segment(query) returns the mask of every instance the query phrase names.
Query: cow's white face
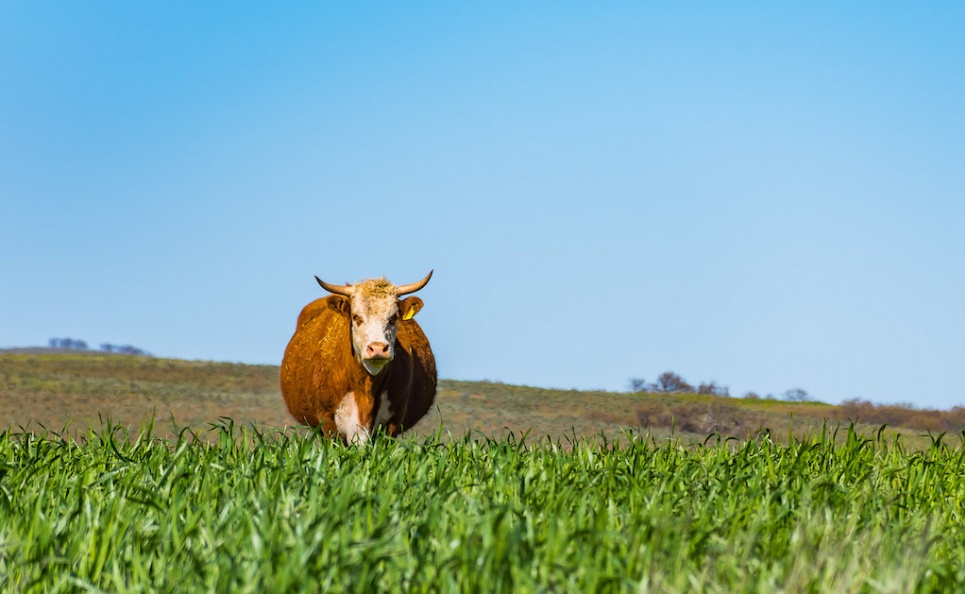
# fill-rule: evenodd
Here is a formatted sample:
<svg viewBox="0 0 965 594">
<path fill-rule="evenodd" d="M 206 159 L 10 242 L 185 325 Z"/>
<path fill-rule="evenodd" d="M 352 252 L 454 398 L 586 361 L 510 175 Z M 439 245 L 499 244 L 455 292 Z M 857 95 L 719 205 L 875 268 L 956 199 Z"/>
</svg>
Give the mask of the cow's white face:
<svg viewBox="0 0 965 594">
<path fill-rule="evenodd" d="M 357 358 L 369 374 L 377 375 L 393 357 L 399 317 L 399 302 L 394 293 L 378 295 L 367 294 L 359 290 L 350 300 L 351 332 L 354 350 Z"/>
</svg>

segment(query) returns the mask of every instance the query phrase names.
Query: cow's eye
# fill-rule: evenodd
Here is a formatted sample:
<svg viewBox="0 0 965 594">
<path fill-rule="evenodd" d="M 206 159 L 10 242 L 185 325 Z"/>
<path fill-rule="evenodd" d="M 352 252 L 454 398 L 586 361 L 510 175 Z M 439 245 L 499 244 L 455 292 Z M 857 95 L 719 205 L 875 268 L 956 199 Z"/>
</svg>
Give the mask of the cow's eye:
<svg viewBox="0 0 965 594">
<path fill-rule="evenodd" d="M 397 323 L 398 319 L 398 315 L 394 314 L 389 318 L 388 322 L 390 325 L 394 325 Z"/>
<path fill-rule="evenodd" d="M 357 315 L 353 315 L 353 321 L 354 321 L 356 325 L 361 325 L 363 321 L 361 317 L 360 316 L 356 314 Z"/>
</svg>

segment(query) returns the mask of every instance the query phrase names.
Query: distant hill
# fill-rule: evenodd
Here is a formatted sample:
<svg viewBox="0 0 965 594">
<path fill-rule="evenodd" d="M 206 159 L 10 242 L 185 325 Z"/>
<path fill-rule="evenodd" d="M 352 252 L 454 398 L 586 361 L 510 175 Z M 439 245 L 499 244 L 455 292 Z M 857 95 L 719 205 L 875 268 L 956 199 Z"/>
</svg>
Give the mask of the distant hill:
<svg viewBox="0 0 965 594">
<path fill-rule="evenodd" d="M 901 407 L 884 407 L 858 402 L 848 406 L 690 394 L 634 393 L 554 390 L 496 383 L 441 380 L 436 404 L 431 413 L 407 434 L 419 435 L 438 431 L 460 437 L 471 431 L 477 437 L 527 433 L 530 441 L 544 436 L 563 441 L 596 435 L 626 439 L 627 432 L 662 440 L 673 434 L 699 442 L 711 435 L 747 439 L 766 429 L 779 439 L 819 432 L 826 423 L 832 428 L 855 420 L 870 435 L 888 421 L 887 435 L 904 434 L 905 439 L 920 444 L 930 441 L 924 431 L 957 432 L 965 423 L 965 408 L 948 411 L 924 411 Z M 162 434 L 173 434 L 175 424 L 202 433 L 222 417 L 267 431 L 294 425 L 279 392 L 279 366 L 165 359 L 112 354 L 101 352 L 39 348 L 0 350 L 0 429 L 15 428 L 59 430 L 69 423 L 74 431 L 100 425 L 107 419 L 135 429 L 153 415 Z"/>
</svg>

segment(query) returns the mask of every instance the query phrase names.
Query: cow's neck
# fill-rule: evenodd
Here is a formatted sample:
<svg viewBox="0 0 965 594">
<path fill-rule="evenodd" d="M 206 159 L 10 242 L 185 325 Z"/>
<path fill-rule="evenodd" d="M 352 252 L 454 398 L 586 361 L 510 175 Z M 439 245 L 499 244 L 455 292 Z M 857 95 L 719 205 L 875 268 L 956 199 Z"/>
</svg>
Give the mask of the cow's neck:
<svg viewBox="0 0 965 594">
<path fill-rule="evenodd" d="M 392 362 L 388 362 L 378 375 L 374 376 L 370 375 L 359 362 L 355 367 L 355 372 L 350 385 L 350 393 L 354 399 L 357 418 L 356 423 L 362 427 L 371 427 L 374 420 L 375 409 L 388 388 L 389 383 L 388 379 L 391 371 Z"/>
</svg>

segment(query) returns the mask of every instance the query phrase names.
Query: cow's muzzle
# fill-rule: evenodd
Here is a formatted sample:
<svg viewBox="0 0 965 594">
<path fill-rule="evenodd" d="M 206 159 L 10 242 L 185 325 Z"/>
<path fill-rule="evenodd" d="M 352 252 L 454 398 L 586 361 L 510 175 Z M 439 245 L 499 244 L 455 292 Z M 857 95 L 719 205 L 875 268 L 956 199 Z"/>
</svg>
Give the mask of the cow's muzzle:
<svg viewBox="0 0 965 594">
<path fill-rule="evenodd" d="M 392 355 L 388 343 L 384 342 L 372 342 L 367 345 L 364 357 L 366 359 L 391 359 Z"/>
<path fill-rule="evenodd" d="M 365 354 L 360 361 L 370 375 L 377 375 L 392 360 L 393 354 L 387 343 L 381 342 L 377 342 L 368 344 L 365 350 Z"/>
</svg>

